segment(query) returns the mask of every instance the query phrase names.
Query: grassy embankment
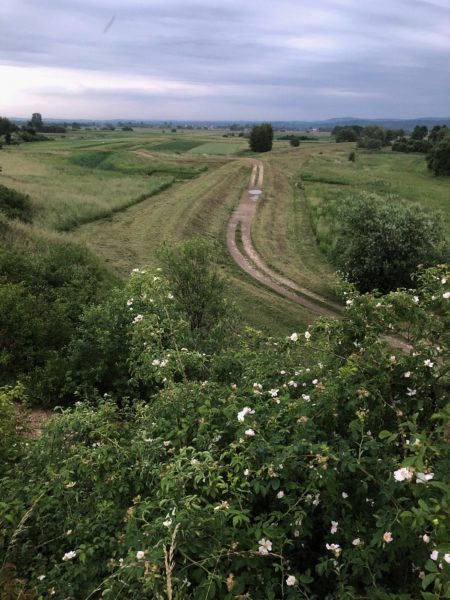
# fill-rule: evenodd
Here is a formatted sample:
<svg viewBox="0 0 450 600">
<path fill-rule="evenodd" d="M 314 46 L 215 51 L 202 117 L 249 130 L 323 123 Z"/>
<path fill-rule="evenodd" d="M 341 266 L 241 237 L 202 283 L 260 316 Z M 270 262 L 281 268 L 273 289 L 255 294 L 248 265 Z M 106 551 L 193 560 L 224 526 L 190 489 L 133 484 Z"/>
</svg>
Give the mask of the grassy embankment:
<svg viewBox="0 0 450 600">
<path fill-rule="evenodd" d="M 29 194 L 33 203 L 34 226 L 14 225 L 13 230 L 18 233 L 13 245 L 35 247 L 37 238 L 44 244 L 70 240 L 85 243 L 116 274 L 125 279 L 133 267 L 157 263 L 156 251 L 163 242 L 177 241 L 200 235 L 215 241 L 223 250 L 223 271 L 229 278 L 233 294 L 248 324 L 258 327 L 266 327 L 274 333 L 285 333 L 313 321 L 314 315 L 273 294 L 251 280 L 237 268 L 227 255 L 225 237 L 227 219 L 238 202 L 249 177 L 248 167 L 236 161 L 227 162 L 225 156 L 247 151 L 247 141 L 237 138 L 225 139 L 215 133 L 164 134 L 160 131 L 138 130 L 134 132 L 81 132 L 46 143 L 24 145 L 2 151 L 1 162 L 3 169 L 1 180 L 3 184 Z M 288 147 L 286 142 L 278 142 L 276 147 Z"/>
</svg>

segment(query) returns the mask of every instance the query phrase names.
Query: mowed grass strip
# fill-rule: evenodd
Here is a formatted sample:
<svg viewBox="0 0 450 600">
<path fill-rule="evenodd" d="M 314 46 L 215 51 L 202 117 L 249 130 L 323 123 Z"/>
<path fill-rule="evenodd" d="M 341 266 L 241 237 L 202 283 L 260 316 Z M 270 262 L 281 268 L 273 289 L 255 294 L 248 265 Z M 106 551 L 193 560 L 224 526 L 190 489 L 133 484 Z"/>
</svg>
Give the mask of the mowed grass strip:
<svg viewBox="0 0 450 600">
<path fill-rule="evenodd" d="M 309 149 L 301 148 L 293 150 L 289 149 L 276 151 L 261 157 L 265 166 L 263 191 L 252 229 L 252 238 L 255 248 L 267 264 L 296 283 L 331 300 L 336 300 L 333 289 L 336 279 L 333 269 L 319 248 L 310 222 L 305 200 L 301 188 L 297 186 L 298 177 L 308 156 Z"/>
<path fill-rule="evenodd" d="M 189 151 L 190 154 L 202 154 L 225 155 L 230 155 L 235 154 L 248 147 L 248 142 L 244 143 L 236 142 L 209 142 L 198 145 Z"/>
<path fill-rule="evenodd" d="M 202 174 L 199 178 L 176 185 L 160 194 L 108 219 L 87 224 L 72 233 L 73 238 L 84 242 L 116 272 L 123 277 L 127 277 L 132 268 L 157 264 L 156 251 L 164 243 L 178 242 L 197 236 L 203 236 L 225 248 L 226 225 L 231 212 L 238 202 L 249 177 L 249 167 L 236 160 L 221 167 Z"/>
<path fill-rule="evenodd" d="M 162 152 L 178 152 L 180 153 L 189 151 L 198 146 L 203 145 L 203 141 L 196 140 L 177 139 L 158 144 L 151 147 L 151 151 Z"/>
<path fill-rule="evenodd" d="M 270 335 L 286 335 L 306 329 L 318 316 L 299 305 L 298 305 L 276 294 L 248 277 L 243 273 L 238 271 L 237 265 L 229 275 L 230 286 L 233 291 L 233 297 L 244 321 L 248 326 L 263 330 Z"/>
<path fill-rule="evenodd" d="M 45 144 L 32 144 L 14 147 L 2 152 L 2 171 L 0 178 L 2 184 L 28 194 L 33 202 L 36 224 L 49 229 L 60 231 L 68 230 L 94 219 L 103 218 L 122 210 L 171 186 L 176 180 L 195 177 L 208 167 L 201 165 L 178 165 L 174 163 L 166 164 L 162 161 L 151 162 L 126 150 L 106 148 L 100 151 L 91 149 L 83 151 L 78 148 L 75 153 L 59 148 L 57 144 L 50 142 L 50 147 Z"/>
</svg>

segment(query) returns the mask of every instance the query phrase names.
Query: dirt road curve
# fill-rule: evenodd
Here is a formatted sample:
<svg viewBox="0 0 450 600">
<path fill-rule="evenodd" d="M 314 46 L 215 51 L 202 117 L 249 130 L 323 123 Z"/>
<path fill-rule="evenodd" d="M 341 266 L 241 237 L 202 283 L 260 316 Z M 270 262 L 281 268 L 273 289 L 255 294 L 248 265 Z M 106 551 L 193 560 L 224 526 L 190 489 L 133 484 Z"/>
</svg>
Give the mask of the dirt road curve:
<svg viewBox="0 0 450 600">
<path fill-rule="evenodd" d="M 256 280 L 274 291 L 319 315 L 331 317 L 338 317 L 343 307 L 309 290 L 298 285 L 287 278 L 273 271 L 263 260 L 254 248 L 251 237 L 251 225 L 257 209 L 258 199 L 262 191 L 264 175 L 264 165 L 260 160 L 249 158 L 243 159 L 253 165 L 248 187 L 243 194 L 239 205 L 230 218 L 227 228 L 227 245 L 231 255 L 240 268 Z M 400 348 L 407 352 L 411 351 L 411 346 L 403 339 L 398 336 L 382 336 L 393 348 Z M 238 246 L 238 228 L 240 228 L 240 243 Z"/>
<path fill-rule="evenodd" d="M 264 166 L 260 160 L 250 159 L 244 159 L 252 165 L 252 171 L 247 189 L 243 194 L 239 205 L 230 218 L 227 229 L 227 243 L 229 251 L 237 264 L 247 273 L 256 280 L 283 296 L 297 303 L 318 314 L 326 316 L 337 316 L 342 308 L 338 304 L 331 302 L 309 290 L 298 285 L 274 271 L 267 265 L 256 251 L 252 243 L 251 234 L 251 225 L 257 209 L 258 199 L 262 191 L 264 175 Z M 237 238 L 239 226 L 242 251 L 238 245 Z"/>
</svg>

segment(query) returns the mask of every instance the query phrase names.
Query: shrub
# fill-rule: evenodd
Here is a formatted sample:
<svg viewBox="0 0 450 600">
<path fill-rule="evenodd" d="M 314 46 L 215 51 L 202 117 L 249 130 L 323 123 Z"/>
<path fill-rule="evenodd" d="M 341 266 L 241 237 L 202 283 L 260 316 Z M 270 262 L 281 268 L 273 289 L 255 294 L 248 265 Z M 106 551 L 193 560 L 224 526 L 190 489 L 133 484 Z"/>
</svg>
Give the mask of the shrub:
<svg viewBox="0 0 450 600">
<path fill-rule="evenodd" d="M 32 220 L 32 205 L 29 196 L 21 193 L 0 184 L 0 211 L 4 213 L 9 219 L 18 219 L 29 224 Z"/>
<path fill-rule="evenodd" d="M 232 335 L 237 325 L 237 309 L 227 298 L 225 293 L 227 282 L 219 273 L 217 252 L 212 245 L 200 239 L 194 239 L 173 247 L 163 247 L 159 254 L 164 272 L 172 288 L 176 304 L 189 323 L 193 341 L 200 339 L 203 346 L 214 341 L 215 347 L 223 341 L 224 337 Z"/>
<path fill-rule="evenodd" d="M 347 288 L 347 308 L 341 321 L 322 320 L 308 331 L 282 339 L 267 338 L 256 332 L 246 332 L 233 360 L 239 362 L 240 381 L 215 380 L 212 371 L 207 381 L 176 380 L 169 365 L 140 362 L 141 373 L 160 377 L 161 388 L 145 400 L 119 408 L 110 398 L 75 405 L 49 424 L 41 439 L 24 450 L 23 459 L 3 478 L 1 558 L 14 564 L 27 589 L 61 600 L 68 597 L 173 598 L 308 598 L 316 600 L 442 598 L 450 593 L 450 525 L 447 517 L 450 504 L 448 424 L 449 272 L 441 268 L 421 273 L 418 291 L 393 293 L 385 297 L 361 296 Z M 170 337 L 172 348 L 178 337 L 179 322 L 169 301 L 164 322 L 145 317 L 135 322 L 132 337 L 133 361 L 148 354 L 142 341 L 150 341 L 153 351 L 161 335 Z M 408 325 L 410 351 L 394 350 L 382 336 L 402 334 Z M 148 273 L 133 275 L 137 285 L 152 283 Z M 191 352 L 176 351 L 172 364 Z"/>
<path fill-rule="evenodd" d="M 338 214 L 339 229 L 337 235 L 337 241 L 332 253 L 333 262 L 363 292 L 378 289 L 385 292 L 401 287 L 408 287 L 412 286 L 411 277 L 419 264 L 430 266 L 446 260 L 449 255 L 449 249 L 444 236 L 442 223 L 439 216 L 425 211 L 418 206 L 405 203 L 393 196 L 384 198 L 375 194 L 366 194 L 347 198 L 343 203 Z"/>
<path fill-rule="evenodd" d="M 409 153 L 414 152 L 427 153 L 431 148 L 431 142 L 421 139 L 420 140 L 409 138 L 400 138 L 392 144 L 392 150 L 398 152 L 404 152 Z"/>
<path fill-rule="evenodd" d="M 431 149 L 429 154 L 427 157 L 427 163 L 428 167 L 435 175 L 442 176 L 450 176 L 450 133 L 447 133 L 442 136 L 440 140 L 435 143 Z"/>
<path fill-rule="evenodd" d="M 26 399 L 23 386 L 18 384 L 14 387 L 6 386 L 0 388 L 0 459 L 2 463 L 14 444 L 20 439 L 25 428 L 25 422 L 24 417 L 21 413 L 21 409 L 24 406 Z"/>
<path fill-rule="evenodd" d="M 365 138 L 361 138 L 358 142 L 358 147 L 364 148 L 368 150 L 380 150 L 383 146 L 383 142 L 382 140 L 378 138 L 364 137 Z"/>
<path fill-rule="evenodd" d="M 54 359 L 54 352 L 60 352 L 68 344 L 85 306 L 99 301 L 111 287 L 112 279 L 90 254 L 85 249 L 66 243 L 57 243 L 44 248 L 38 244 L 28 256 L 13 250 L 0 249 L 0 359 L 1 367 L 0 384 L 12 383 L 19 378 L 27 385 L 31 400 L 42 402 L 45 397 L 47 403 L 58 400 L 53 384 L 51 397 L 47 397 L 45 375 L 47 362 Z"/>
</svg>

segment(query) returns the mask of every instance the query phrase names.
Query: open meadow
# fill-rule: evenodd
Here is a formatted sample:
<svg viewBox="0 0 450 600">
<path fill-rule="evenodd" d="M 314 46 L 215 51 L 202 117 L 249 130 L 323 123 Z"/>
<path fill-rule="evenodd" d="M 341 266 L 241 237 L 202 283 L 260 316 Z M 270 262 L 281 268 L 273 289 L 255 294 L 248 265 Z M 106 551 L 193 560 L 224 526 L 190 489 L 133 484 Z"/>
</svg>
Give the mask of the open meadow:
<svg viewBox="0 0 450 600">
<path fill-rule="evenodd" d="M 138 128 L 133 131 L 73 131 L 66 136 L 54 135 L 52 141 L 8 147 L 1 152 L 1 183 L 31 196 L 33 210 L 33 235 L 61 237 L 87 246 L 118 277 L 125 280 L 133 268 L 158 265 L 157 252 L 162 245 L 200 236 L 210 240 L 220 249 L 223 273 L 227 276 L 235 299 L 249 325 L 266 328 L 274 333 L 287 333 L 298 324 L 308 325 L 315 317 L 312 312 L 285 299 L 244 274 L 226 252 L 226 224 L 246 187 L 250 172 L 249 165 L 240 157 L 251 156 L 246 139 L 215 131 L 172 131 Z M 287 141 L 275 141 L 273 151 L 261 156 L 264 166 L 264 183 L 251 233 L 255 249 L 270 268 L 331 302 L 336 301 L 334 271 L 325 254 L 333 244 L 333 224 L 340 199 L 361 190 L 397 195 L 443 213 L 450 231 L 449 184 L 447 178 L 436 178 L 428 173 L 422 155 L 402 155 L 387 151 L 375 153 L 359 150 L 356 162 L 348 162 L 348 154 L 354 145 L 329 143 L 329 136 L 322 135 L 315 141 L 302 142 L 299 148 L 292 148 Z"/>
</svg>

